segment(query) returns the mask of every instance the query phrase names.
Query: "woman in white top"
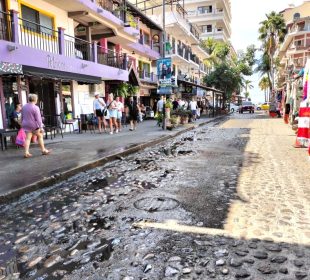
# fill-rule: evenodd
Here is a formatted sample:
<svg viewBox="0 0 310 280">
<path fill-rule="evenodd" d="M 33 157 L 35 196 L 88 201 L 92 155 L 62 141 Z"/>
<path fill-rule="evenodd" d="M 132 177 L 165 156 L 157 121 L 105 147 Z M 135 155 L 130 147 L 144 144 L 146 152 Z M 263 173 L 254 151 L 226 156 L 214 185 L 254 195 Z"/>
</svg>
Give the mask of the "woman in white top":
<svg viewBox="0 0 310 280">
<path fill-rule="evenodd" d="M 122 102 L 121 102 L 119 97 L 116 97 L 117 111 L 118 109 L 117 114 L 117 121 L 119 129 L 120 132 L 121 130 L 121 125 L 122 117 L 124 109 L 124 106 Z"/>
<path fill-rule="evenodd" d="M 115 126 L 115 133 L 118 133 L 117 115 L 118 110 L 117 108 L 117 104 L 115 100 L 113 99 L 113 95 L 111 92 L 108 97 L 107 107 L 109 114 L 110 134 L 113 134 L 113 126 Z"/>
<path fill-rule="evenodd" d="M 101 98 L 99 98 L 99 92 L 95 93 L 95 99 L 93 103 L 93 107 L 94 113 L 98 120 L 98 125 L 99 133 L 101 133 L 102 126 L 102 122 L 104 126 L 104 131 L 106 131 L 107 124 L 104 118 L 104 110 L 106 106 L 106 105 L 103 99 Z"/>
</svg>

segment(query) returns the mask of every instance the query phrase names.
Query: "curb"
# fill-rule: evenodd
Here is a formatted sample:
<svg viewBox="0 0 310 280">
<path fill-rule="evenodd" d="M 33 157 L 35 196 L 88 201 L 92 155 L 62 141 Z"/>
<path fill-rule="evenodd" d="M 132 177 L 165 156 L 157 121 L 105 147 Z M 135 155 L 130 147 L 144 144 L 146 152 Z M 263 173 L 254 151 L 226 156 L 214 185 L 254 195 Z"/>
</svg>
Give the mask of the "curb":
<svg viewBox="0 0 310 280">
<path fill-rule="evenodd" d="M 211 120 L 208 120 L 198 124 L 193 125 L 177 132 L 172 135 L 163 136 L 157 139 L 152 140 L 142 144 L 138 144 L 121 152 L 115 152 L 110 155 L 105 156 L 83 165 L 68 170 L 43 179 L 34 183 L 28 185 L 8 193 L 0 195 L 0 204 L 3 204 L 12 201 L 25 194 L 31 192 L 38 190 L 64 180 L 78 173 L 106 164 L 106 163 L 137 152 L 144 149 L 158 144 L 176 137 L 184 133 L 188 132 L 197 128 L 221 119 L 229 115 L 229 114 L 225 115 L 219 116 Z"/>
</svg>

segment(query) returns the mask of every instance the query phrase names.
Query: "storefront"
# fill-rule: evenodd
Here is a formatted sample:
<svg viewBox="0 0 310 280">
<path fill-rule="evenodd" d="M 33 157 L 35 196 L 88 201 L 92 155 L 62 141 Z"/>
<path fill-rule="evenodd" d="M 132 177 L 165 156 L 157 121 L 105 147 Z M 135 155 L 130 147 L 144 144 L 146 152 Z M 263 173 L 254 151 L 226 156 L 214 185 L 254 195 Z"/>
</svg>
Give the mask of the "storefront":
<svg viewBox="0 0 310 280">
<path fill-rule="evenodd" d="M 63 112 L 68 118 L 72 118 L 76 116 L 76 113 L 80 113 L 81 109 L 80 110 L 81 105 L 74 101 L 79 93 L 79 86 L 86 85 L 86 89 L 84 89 L 83 94 L 89 95 L 91 91 L 91 85 L 102 83 L 101 78 L 97 77 L 52 70 L 26 66 L 22 66 L 22 72 L 18 74 L 7 74 L 2 71 L 0 87 L 2 116 L 2 127 L 9 128 L 10 126 L 10 117 L 14 111 L 16 103 L 26 104 L 29 93 L 33 93 L 38 95 L 38 105 L 43 116 L 54 116 Z M 90 99 L 88 103 L 92 103 Z"/>
</svg>

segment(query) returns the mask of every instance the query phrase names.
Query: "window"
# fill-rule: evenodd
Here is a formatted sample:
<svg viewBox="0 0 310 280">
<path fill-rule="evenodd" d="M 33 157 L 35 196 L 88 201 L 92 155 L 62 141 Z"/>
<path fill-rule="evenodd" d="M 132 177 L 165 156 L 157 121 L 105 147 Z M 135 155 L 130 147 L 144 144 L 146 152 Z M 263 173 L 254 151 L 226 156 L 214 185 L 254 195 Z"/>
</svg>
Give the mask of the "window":
<svg viewBox="0 0 310 280">
<path fill-rule="evenodd" d="M 208 33 L 212 32 L 212 25 L 203 25 L 202 28 L 203 33 Z"/>
<path fill-rule="evenodd" d="M 21 6 L 21 10 L 22 18 L 24 19 L 23 24 L 23 28 L 24 26 L 27 30 L 39 33 L 43 33 L 51 35 L 53 35 L 53 30 L 52 32 L 53 26 L 53 18 L 44 14 L 41 13 L 36 10 L 22 4 Z"/>
<path fill-rule="evenodd" d="M 296 20 L 300 18 L 300 13 L 295 13 L 293 17 L 294 20 Z"/>
<path fill-rule="evenodd" d="M 302 40 L 298 40 L 296 41 L 295 42 L 295 46 L 302 46 L 303 45 L 303 41 Z"/>
<path fill-rule="evenodd" d="M 144 33 L 144 43 L 148 45 L 150 44 L 150 35 L 146 33 Z"/>
<path fill-rule="evenodd" d="M 198 12 L 201 14 L 208 13 L 212 13 L 212 6 L 200 6 L 202 7 L 198 7 Z"/>
</svg>

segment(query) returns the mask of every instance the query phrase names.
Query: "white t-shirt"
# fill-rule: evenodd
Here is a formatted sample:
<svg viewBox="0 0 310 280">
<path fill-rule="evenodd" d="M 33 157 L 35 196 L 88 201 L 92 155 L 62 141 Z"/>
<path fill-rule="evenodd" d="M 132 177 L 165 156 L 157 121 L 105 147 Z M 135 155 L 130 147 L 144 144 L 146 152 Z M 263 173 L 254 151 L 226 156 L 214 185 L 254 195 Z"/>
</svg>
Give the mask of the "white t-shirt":
<svg viewBox="0 0 310 280">
<path fill-rule="evenodd" d="M 117 103 L 116 101 L 117 106 L 117 110 L 121 112 L 125 111 L 124 110 L 124 106 L 122 102 L 118 101 Z"/>
<path fill-rule="evenodd" d="M 96 110 L 102 110 L 106 105 L 103 99 L 101 98 L 97 98 L 99 99 L 95 99 L 93 103 L 93 109 Z"/>
<path fill-rule="evenodd" d="M 196 101 L 192 101 L 188 104 L 190 105 L 190 109 L 193 110 L 197 110 L 197 102 Z"/>
<path fill-rule="evenodd" d="M 158 112 L 162 112 L 163 110 L 163 101 L 164 100 L 160 99 L 157 104 L 157 110 Z"/>
</svg>

